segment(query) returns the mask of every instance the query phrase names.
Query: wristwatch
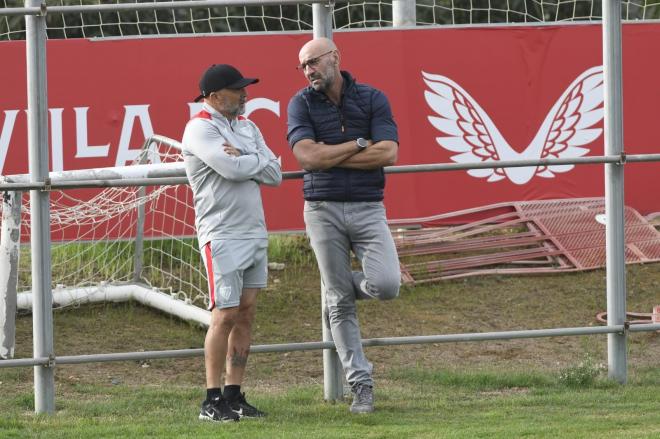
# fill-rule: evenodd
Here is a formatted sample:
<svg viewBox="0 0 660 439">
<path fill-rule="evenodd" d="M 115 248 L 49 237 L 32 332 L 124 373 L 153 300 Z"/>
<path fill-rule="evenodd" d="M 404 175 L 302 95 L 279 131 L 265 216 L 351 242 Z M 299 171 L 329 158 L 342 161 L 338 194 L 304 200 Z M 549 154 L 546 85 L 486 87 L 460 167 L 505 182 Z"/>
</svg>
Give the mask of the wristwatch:
<svg viewBox="0 0 660 439">
<path fill-rule="evenodd" d="M 369 144 L 367 140 L 361 137 L 356 139 L 357 146 L 359 151 L 361 151 L 365 149 L 369 146 Z"/>
</svg>

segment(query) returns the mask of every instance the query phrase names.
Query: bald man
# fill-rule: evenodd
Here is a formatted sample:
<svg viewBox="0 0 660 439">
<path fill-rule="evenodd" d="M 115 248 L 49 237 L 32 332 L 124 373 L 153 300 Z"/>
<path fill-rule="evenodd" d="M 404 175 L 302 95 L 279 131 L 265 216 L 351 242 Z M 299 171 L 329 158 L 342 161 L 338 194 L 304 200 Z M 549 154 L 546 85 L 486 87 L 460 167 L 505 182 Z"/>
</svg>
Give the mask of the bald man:
<svg viewBox="0 0 660 439">
<path fill-rule="evenodd" d="M 288 105 L 288 141 L 299 164 L 305 170 L 303 192 L 305 201 L 304 216 L 307 232 L 318 263 L 327 307 L 327 316 L 340 360 L 354 396 L 350 411 L 354 413 L 368 413 L 374 411 L 372 365 L 364 355 L 356 309 L 356 299 L 392 299 L 398 296 L 400 284 L 400 271 L 397 253 L 387 222 L 383 200 L 385 181 L 383 167 L 396 163 L 398 148 L 398 133 L 387 98 L 382 92 L 368 85 L 357 83 L 349 72 L 340 70 L 340 51 L 330 39 L 320 38 L 307 42 L 299 52 L 299 69 L 310 84 L 293 96 Z M 361 265 L 359 271 L 352 271 L 351 250 Z"/>
</svg>

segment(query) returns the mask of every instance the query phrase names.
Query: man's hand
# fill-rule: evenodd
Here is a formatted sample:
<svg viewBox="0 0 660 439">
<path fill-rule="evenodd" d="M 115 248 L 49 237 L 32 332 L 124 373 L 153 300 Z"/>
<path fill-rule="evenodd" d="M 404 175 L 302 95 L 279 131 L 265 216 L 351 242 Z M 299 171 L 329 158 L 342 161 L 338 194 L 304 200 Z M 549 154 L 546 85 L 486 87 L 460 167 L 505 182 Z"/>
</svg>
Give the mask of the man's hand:
<svg viewBox="0 0 660 439">
<path fill-rule="evenodd" d="M 224 152 L 231 156 L 233 156 L 237 157 L 241 156 L 241 152 L 228 142 L 224 142 L 226 143 L 223 143 Z"/>
<path fill-rule="evenodd" d="M 354 140 L 349 141 L 341 144 L 329 145 L 309 139 L 303 139 L 295 143 L 293 149 L 293 153 L 301 167 L 307 171 L 322 170 L 336 166 L 359 151 Z"/>
<path fill-rule="evenodd" d="M 370 170 L 393 165 L 396 163 L 398 156 L 398 143 L 390 140 L 383 140 L 375 143 L 371 140 L 368 140 L 368 147 L 356 154 L 349 157 L 337 165 L 339 167 L 354 169 Z"/>
</svg>

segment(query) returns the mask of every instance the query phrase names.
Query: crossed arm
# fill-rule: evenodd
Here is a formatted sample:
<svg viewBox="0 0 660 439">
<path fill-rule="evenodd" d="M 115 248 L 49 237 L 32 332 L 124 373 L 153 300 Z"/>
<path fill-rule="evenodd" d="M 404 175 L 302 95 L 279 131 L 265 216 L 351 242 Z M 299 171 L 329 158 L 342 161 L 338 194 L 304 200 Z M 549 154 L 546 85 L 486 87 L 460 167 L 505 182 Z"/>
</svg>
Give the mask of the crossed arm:
<svg viewBox="0 0 660 439">
<path fill-rule="evenodd" d="M 329 145 L 322 143 L 318 143 L 310 139 L 303 139 L 295 143 L 293 150 L 294 155 L 302 168 L 309 171 L 328 169 L 334 167 L 368 170 L 392 165 L 396 162 L 398 154 L 398 145 L 395 141 L 385 140 L 374 143 L 369 141 L 370 146 L 360 152 L 355 141 L 351 141 L 334 145 Z"/>
<path fill-rule="evenodd" d="M 281 162 L 279 158 L 275 157 L 271 150 L 266 146 L 262 139 L 262 140 L 258 147 L 263 151 L 264 151 L 269 158 L 268 164 L 262 169 L 260 173 L 255 175 L 252 179 L 258 183 L 267 185 L 268 186 L 280 186 L 282 179 Z M 226 141 L 223 145 L 223 150 L 228 156 L 239 157 L 243 155 L 240 150 L 239 150 Z"/>
<path fill-rule="evenodd" d="M 225 178 L 234 181 L 244 181 L 251 180 L 271 186 L 278 186 L 282 180 L 280 162 L 266 145 L 261 134 L 255 126 L 256 144 L 256 150 L 245 153 L 229 143 L 215 127 L 207 122 L 198 122 L 193 126 L 189 126 L 184 134 L 184 144 L 188 151 Z"/>
</svg>

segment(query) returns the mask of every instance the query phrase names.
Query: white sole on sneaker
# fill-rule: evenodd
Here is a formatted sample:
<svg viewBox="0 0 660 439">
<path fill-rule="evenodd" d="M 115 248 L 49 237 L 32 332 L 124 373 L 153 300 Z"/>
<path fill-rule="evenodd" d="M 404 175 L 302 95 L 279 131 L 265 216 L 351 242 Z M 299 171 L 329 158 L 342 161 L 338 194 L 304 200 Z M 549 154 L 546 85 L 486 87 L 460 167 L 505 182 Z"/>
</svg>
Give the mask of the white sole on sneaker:
<svg viewBox="0 0 660 439">
<path fill-rule="evenodd" d="M 364 409 L 357 409 L 351 408 L 350 411 L 351 413 L 356 414 L 366 414 L 375 412 L 373 406 L 372 408 Z"/>
<path fill-rule="evenodd" d="M 203 421 L 221 423 L 238 422 L 240 418 L 238 419 L 228 419 L 216 420 L 211 417 L 200 414 L 198 418 L 198 419 Z"/>
</svg>

